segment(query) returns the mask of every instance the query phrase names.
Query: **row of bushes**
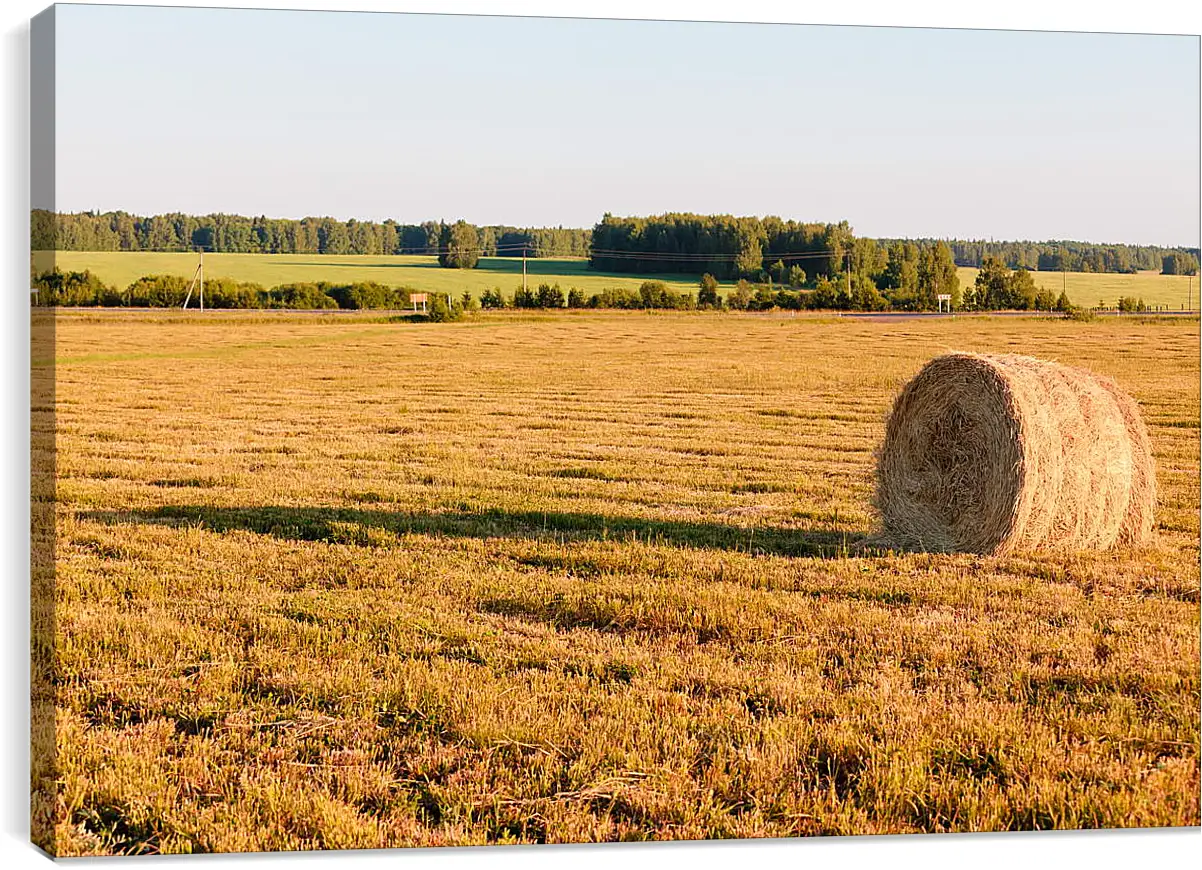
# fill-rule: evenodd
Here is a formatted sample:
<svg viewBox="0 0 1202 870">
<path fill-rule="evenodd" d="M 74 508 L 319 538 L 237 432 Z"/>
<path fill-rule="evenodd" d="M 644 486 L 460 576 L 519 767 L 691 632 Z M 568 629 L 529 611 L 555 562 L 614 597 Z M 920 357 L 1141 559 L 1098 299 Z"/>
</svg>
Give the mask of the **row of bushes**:
<svg viewBox="0 0 1202 870">
<path fill-rule="evenodd" d="M 510 297 L 506 297 L 499 287 L 483 293 L 479 302 L 485 309 L 524 308 L 554 309 L 559 308 L 700 310 L 728 310 L 768 311 L 773 309 L 796 310 L 884 310 L 891 308 L 890 302 L 867 280 L 854 283 L 852 294 L 847 293 L 846 284 L 821 278 L 813 289 L 793 289 L 773 284 L 753 284 L 745 279 L 740 279 L 726 297 L 719 295 L 717 282 L 708 274 L 702 277 L 697 295 L 675 291 L 662 281 L 646 281 L 636 290 L 625 288 L 608 288 L 587 296 L 573 286 L 565 293 L 558 284 L 540 284 L 537 289 L 519 289 Z"/>
<path fill-rule="evenodd" d="M 478 309 L 650 309 L 673 310 L 724 309 L 756 311 L 785 310 L 885 310 L 896 307 L 868 281 L 854 281 L 850 294 L 845 283 L 820 278 L 813 289 L 791 289 L 772 284 L 756 285 L 741 279 L 725 298 L 718 294 L 718 283 L 709 274 L 702 278 L 697 294 L 675 291 L 662 281 L 645 281 L 638 289 L 608 288 L 588 295 L 574 286 L 565 291 L 557 284 L 542 283 L 536 288 L 519 288 L 508 298 L 499 287 L 484 292 L 478 301 L 466 292 L 457 300 L 445 294 L 429 293 L 427 312 L 429 320 L 452 320 Z M 409 308 L 411 288 L 386 286 L 371 281 L 346 284 L 296 282 L 267 288 L 255 283 L 215 277 L 204 282 L 204 306 L 216 309 L 349 309 L 401 310 Z M 152 275 L 139 278 L 122 291 L 107 285 L 91 272 L 64 272 L 56 269 L 33 278 L 32 286 L 39 291 L 34 304 L 68 306 L 182 307 L 192 282 L 176 275 Z M 1042 288 L 1029 299 L 1019 293 L 1008 307 L 1073 313 L 1073 307 L 1064 293 L 1057 297 Z M 1125 296 L 1117 305 L 1120 311 L 1146 311 L 1143 301 Z M 199 304 L 197 289 L 192 287 L 192 305 Z"/>
<path fill-rule="evenodd" d="M 216 309 L 398 309 L 410 307 L 410 288 L 385 286 L 374 282 L 344 284 L 299 282 L 280 285 L 268 289 L 254 282 L 240 282 L 227 278 L 211 278 L 204 281 L 204 305 Z M 199 287 L 192 287 L 192 281 L 176 275 L 152 275 L 139 278 L 123 290 L 107 285 L 91 272 L 65 272 L 56 268 L 33 278 L 31 288 L 38 291 L 34 304 L 50 306 L 163 307 L 181 307 L 191 290 L 191 305 L 199 305 Z"/>
<path fill-rule="evenodd" d="M 484 292 L 480 298 L 480 305 L 487 309 L 515 308 L 520 309 L 553 309 L 560 308 L 583 309 L 651 309 L 692 310 L 706 305 L 700 305 L 692 294 L 672 291 L 665 283 L 658 281 L 646 281 L 636 290 L 625 288 L 607 288 L 590 295 L 573 286 L 566 293 L 559 284 L 542 283 L 536 288 L 518 288 L 511 297 L 506 297 L 499 287 Z"/>
</svg>

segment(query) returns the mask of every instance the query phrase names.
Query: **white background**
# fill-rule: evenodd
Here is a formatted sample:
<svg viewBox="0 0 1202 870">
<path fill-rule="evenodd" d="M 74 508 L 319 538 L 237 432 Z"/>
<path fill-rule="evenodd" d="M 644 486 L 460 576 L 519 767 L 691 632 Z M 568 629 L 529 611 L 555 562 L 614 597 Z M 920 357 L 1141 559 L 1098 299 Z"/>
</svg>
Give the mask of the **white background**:
<svg viewBox="0 0 1202 870">
<path fill-rule="evenodd" d="M 751 861 L 763 868 L 834 865 L 843 870 L 884 865 L 894 868 L 982 867 L 993 868 L 1195 866 L 1202 853 L 1199 829 L 1186 830 L 820 839 L 747 842 L 386 851 L 307 855 L 209 856 L 194 858 L 104 859 L 104 866 L 177 864 L 261 867 L 329 866 L 336 861 L 362 867 L 403 864 L 414 867 L 554 867 L 566 861 L 584 870 L 623 863 L 626 870 L 686 863 L 693 870 Z M 0 121 L 4 194 L 0 228 L 4 267 L 0 287 L 0 346 L 3 458 L 0 469 L 0 532 L 3 536 L 0 611 L 0 829 L 0 860 L 5 868 L 45 865 L 46 857 L 28 844 L 27 786 L 28 512 L 28 332 L 26 283 L 28 272 L 28 19 L 46 6 L 45 2 L 6 0 L 0 11 L 3 33 L 3 115 Z M 962 2 L 797 2 L 685 0 L 560 0 L 442 0 L 341 0 L 245 3 L 159 3 L 174 5 L 478 13 L 779 22 L 1202 34 L 1202 4 L 1161 0 L 1114 2 L 1037 2 L 1022 0 L 987 6 Z"/>
</svg>

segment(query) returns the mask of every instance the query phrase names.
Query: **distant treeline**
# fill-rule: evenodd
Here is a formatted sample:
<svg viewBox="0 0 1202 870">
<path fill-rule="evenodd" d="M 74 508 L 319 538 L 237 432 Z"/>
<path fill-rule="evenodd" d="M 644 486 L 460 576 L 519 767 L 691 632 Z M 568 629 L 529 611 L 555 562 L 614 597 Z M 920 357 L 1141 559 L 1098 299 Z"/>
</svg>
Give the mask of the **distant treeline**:
<svg viewBox="0 0 1202 870">
<path fill-rule="evenodd" d="M 605 271 L 643 273 L 694 273 L 701 271 L 726 280 L 738 279 L 767 287 L 771 293 L 798 292 L 796 298 L 783 299 L 779 307 L 803 308 L 812 307 L 869 310 L 932 310 L 939 306 L 938 296 L 947 295 L 958 308 L 961 294 L 953 254 L 946 243 L 893 242 L 887 246 L 873 239 L 855 238 L 846 222 L 835 224 L 804 224 L 772 217 L 758 218 L 672 214 L 648 218 L 619 218 L 607 214 L 593 230 L 592 267 Z"/>
<path fill-rule="evenodd" d="M 1009 268 L 1035 271 L 1126 272 L 1157 269 L 1165 274 L 1198 274 L 1199 249 L 1060 241 L 908 240 L 855 237 L 847 223 L 801 223 L 776 217 L 743 217 L 673 213 L 649 217 L 616 217 L 607 213 L 591 230 L 570 228 L 522 228 L 504 225 L 477 226 L 464 222 L 427 221 L 415 224 L 308 217 L 299 220 L 220 214 L 197 216 L 175 213 L 143 217 L 121 212 L 56 213 L 35 209 L 31 216 L 31 245 L 34 250 L 91 251 L 182 251 L 200 248 L 213 252 L 281 254 L 439 255 L 444 266 L 473 269 L 480 257 L 505 256 L 588 257 L 594 270 L 638 274 L 707 272 L 723 279 L 781 280 L 779 269 L 805 271 L 811 282 L 846 270 L 849 256 L 852 271 L 868 275 L 898 243 L 919 251 L 946 246 L 955 265 L 979 268 L 988 256 L 999 260 Z"/>
<path fill-rule="evenodd" d="M 184 251 L 202 248 L 208 252 L 278 254 L 356 254 L 361 255 L 438 254 L 448 223 L 430 220 L 419 224 L 403 224 L 392 221 L 342 221 L 328 217 L 307 217 L 299 220 L 220 214 L 197 216 L 175 213 L 144 217 L 121 212 L 54 213 L 43 209 L 31 213 L 31 245 L 33 250 L 88 251 Z M 479 256 L 521 256 L 524 246 L 529 257 L 588 256 L 590 233 L 589 229 L 529 228 L 495 225 L 474 228 L 474 245 Z"/>
<path fill-rule="evenodd" d="M 986 257 L 997 258 L 1011 269 L 1025 269 L 1033 271 L 1059 271 L 1105 273 L 1131 273 L 1148 270 L 1157 270 L 1167 274 L 1197 274 L 1199 251 L 1195 248 L 1172 248 L 1116 244 L 1102 244 L 1073 241 L 1009 242 L 950 240 L 949 244 L 958 265 L 980 268 Z M 915 240 L 920 244 L 931 244 L 934 239 Z"/>
<path fill-rule="evenodd" d="M 1036 271 L 1059 271 L 1132 273 L 1141 270 L 1160 270 L 1167 274 L 1197 274 L 1198 249 L 1062 241 L 1036 242 L 1005 242 L 923 239 L 872 239 L 855 237 L 846 222 L 837 224 L 799 223 L 771 216 L 762 218 L 672 213 L 652 217 L 616 217 L 607 213 L 593 229 L 591 263 L 598 270 L 633 273 L 694 273 L 706 271 L 724 278 L 764 278 L 776 263 L 803 268 L 811 277 L 830 276 L 848 267 L 848 253 L 852 271 L 868 274 L 897 245 L 912 246 L 918 251 L 945 246 L 957 266 L 981 267 L 987 257 L 997 259 L 1009 268 Z"/>
<path fill-rule="evenodd" d="M 652 217 L 616 217 L 608 213 L 592 230 L 590 264 L 599 271 L 638 273 L 709 273 L 724 279 L 756 276 L 778 260 L 787 267 L 798 267 L 812 276 L 829 276 L 842 270 L 844 253 L 855 242 L 849 224 L 798 223 L 773 217 L 763 218 L 673 213 Z"/>
</svg>

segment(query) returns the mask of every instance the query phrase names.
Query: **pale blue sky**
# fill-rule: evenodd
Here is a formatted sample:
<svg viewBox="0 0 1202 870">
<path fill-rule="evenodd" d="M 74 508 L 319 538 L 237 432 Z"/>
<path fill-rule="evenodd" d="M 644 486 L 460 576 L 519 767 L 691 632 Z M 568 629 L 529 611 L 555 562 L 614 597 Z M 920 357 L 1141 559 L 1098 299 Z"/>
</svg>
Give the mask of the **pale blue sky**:
<svg viewBox="0 0 1202 870">
<path fill-rule="evenodd" d="M 1199 234 L 1199 42 L 1198 37 L 581 20 L 357 13 L 59 5 L 58 10 L 58 209 L 63 210 L 185 211 L 415 221 L 459 217 L 478 223 L 591 226 L 606 210 L 620 215 L 686 211 L 780 216 L 813 221 L 847 220 L 862 235 L 1021 238 L 1197 245 Z"/>
</svg>

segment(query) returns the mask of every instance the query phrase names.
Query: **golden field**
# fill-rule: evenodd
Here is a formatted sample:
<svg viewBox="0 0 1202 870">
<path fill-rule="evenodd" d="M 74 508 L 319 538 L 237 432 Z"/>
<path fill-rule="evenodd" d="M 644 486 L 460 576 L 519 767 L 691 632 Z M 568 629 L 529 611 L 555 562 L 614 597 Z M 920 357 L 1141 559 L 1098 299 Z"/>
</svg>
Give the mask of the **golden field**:
<svg viewBox="0 0 1202 870">
<path fill-rule="evenodd" d="M 55 480 L 35 479 L 34 518 L 55 516 L 54 553 L 35 551 L 35 604 L 35 648 L 43 740 L 58 751 L 35 770 L 35 832 L 60 855 L 1183 825 L 1199 825 L 1199 322 L 1076 322 L 1029 317 L 890 320 L 708 314 L 492 314 L 457 324 L 394 323 L 366 313 L 38 311 L 33 414 L 35 466 L 55 458 Z M 873 457 L 893 395 L 929 357 L 949 349 L 1030 353 L 1111 375 L 1140 402 L 1153 439 L 1161 496 L 1155 545 L 1137 552 L 1007 556 L 855 555 L 850 546 L 873 530 Z"/>
</svg>

